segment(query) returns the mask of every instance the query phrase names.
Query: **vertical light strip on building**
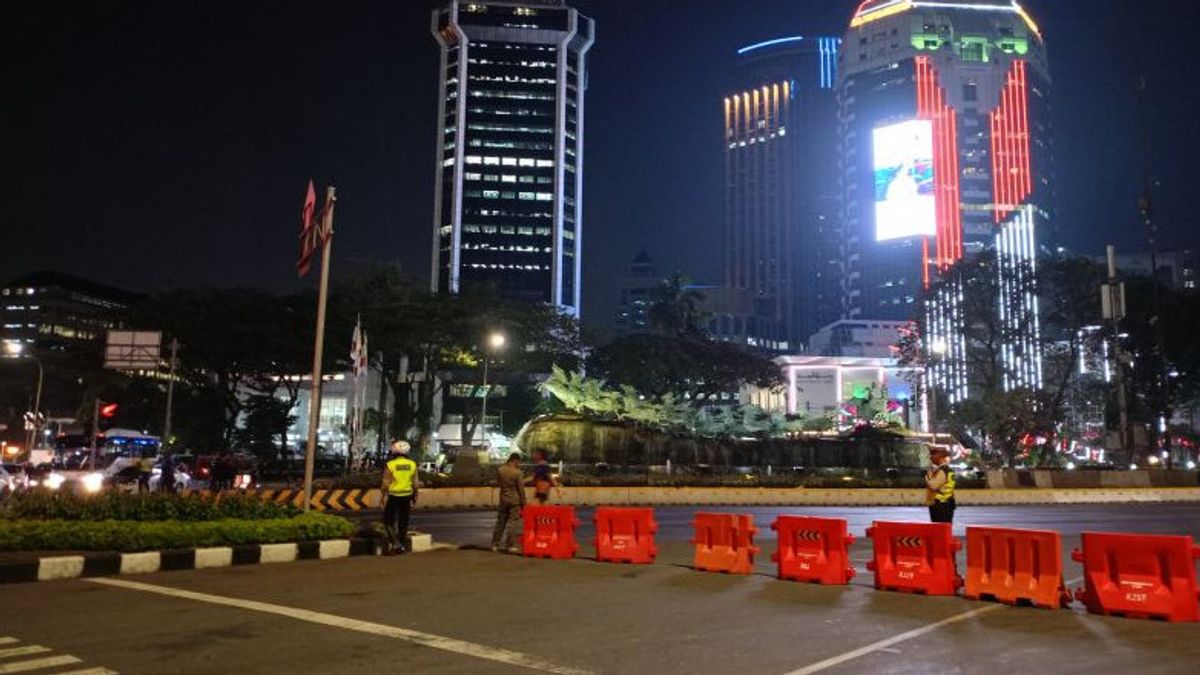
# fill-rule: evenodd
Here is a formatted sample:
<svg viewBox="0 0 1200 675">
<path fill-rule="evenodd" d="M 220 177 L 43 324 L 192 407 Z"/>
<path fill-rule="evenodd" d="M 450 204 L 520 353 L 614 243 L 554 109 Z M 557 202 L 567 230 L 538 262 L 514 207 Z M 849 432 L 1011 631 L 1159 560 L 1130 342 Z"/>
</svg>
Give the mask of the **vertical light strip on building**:
<svg viewBox="0 0 1200 675">
<path fill-rule="evenodd" d="M 917 56 L 915 62 L 917 93 L 917 114 L 919 118 L 931 120 L 934 146 L 934 173 L 937 222 L 936 240 L 936 264 L 939 271 L 943 271 L 962 258 L 962 233 L 956 116 L 954 110 L 947 102 L 944 90 L 938 82 L 936 70 L 927 56 Z M 930 262 L 926 254 L 924 262 L 926 269 Z"/>
<path fill-rule="evenodd" d="M 1033 192 L 1030 146 L 1026 64 L 1024 60 L 1015 60 L 1005 78 L 1005 83 L 998 108 L 989 114 L 993 160 L 993 182 L 995 202 L 994 219 L 997 224 L 1003 222 Z"/>
</svg>

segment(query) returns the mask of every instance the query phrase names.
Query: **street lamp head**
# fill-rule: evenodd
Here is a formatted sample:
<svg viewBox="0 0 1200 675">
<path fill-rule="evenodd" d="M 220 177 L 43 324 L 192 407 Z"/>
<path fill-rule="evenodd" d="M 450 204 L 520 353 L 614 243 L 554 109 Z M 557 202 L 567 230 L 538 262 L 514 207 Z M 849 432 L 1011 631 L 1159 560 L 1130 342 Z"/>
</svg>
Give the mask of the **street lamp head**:
<svg viewBox="0 0 1200 675">
<path fill-rule="evenodd" d="M 491 348 L 496 349 L 502 348 L 506 342 L 506 338 L 504 334 L 498 332 L 494 332 L 488 336 L 488 343 Z"/>
</svg>

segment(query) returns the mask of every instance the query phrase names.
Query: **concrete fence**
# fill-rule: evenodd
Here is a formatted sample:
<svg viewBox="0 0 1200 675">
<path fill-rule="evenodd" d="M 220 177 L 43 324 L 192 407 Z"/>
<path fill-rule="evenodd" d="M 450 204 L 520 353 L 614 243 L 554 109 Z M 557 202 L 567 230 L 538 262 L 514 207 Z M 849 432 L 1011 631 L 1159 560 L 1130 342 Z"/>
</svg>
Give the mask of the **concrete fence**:
<svg viewBox="0 0 1200 675">
<path fill-rule="evenodd" d="M 921 506 L 924 502 L 924 491 L 920 489 L 866 489 L 765 488 L 634 487 L 570 487 L 554 494 L 552 503 L 585 506 L 687 505 L 692 506 L 753 505 L 772 506 Z M 1200 488 L 1165 488 L 992 489 L 986 490 L 958 490 L 956 499 L 960 505 L 1084 504 L 1133 503 L 1200 502 Z M 486 487 L 428 489 L 421 490 L 416 509 L 434 509 L 494 507 L 498 501 L 498 489 Z"/>
</svg>

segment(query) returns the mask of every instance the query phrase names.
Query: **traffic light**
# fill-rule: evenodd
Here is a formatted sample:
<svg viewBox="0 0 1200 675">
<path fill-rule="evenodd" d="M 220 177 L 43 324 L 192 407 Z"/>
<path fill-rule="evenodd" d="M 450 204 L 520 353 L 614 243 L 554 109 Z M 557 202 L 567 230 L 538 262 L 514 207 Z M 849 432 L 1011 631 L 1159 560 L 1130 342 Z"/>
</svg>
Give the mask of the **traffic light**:
<svg viewBox="0 0 1200 675">
<path fill-rule="evenodd" d="M 118 410 L 118 403 L 102 403 L 99 411 L 102 418 L 109 419 L 114 418 Z"/>
</svg>

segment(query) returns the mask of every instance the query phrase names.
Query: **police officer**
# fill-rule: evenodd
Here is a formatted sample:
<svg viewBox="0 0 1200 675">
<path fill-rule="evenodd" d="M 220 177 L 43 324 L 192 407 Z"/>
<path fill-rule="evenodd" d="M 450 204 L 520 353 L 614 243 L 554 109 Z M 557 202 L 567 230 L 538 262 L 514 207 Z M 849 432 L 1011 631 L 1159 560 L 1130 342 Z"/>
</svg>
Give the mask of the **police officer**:
<svg viewBox="0 0 1200 675">
<path fill-rule="evenodd" d="M 390 450 L 392 457 L 386 464 L 382 476 L 381 489 L 386 493 L 386 501 L 383 519 L 388 541 L 388 549 L 383 554 L 388 555 L 406 553 L 407 534 L 411 505 L 415 503 L 420 485 L 416 462 L 409 458 L 410 445 L 406 441 L 398 440 L 392 443 Z"/>
<path fill-rule="evenodd" d="M 925 475 L 926 489 L 926 497 L 925 501 L 929 508 L 931 522 L 938 523 L 952 523 L 956 506 L 954 497 L 955 485 L 954 473 L 949 466 L 950 454 L 946 448 L 931 445 L 929 451 L 932 466 L 928 469 Z"/>
</svg>

